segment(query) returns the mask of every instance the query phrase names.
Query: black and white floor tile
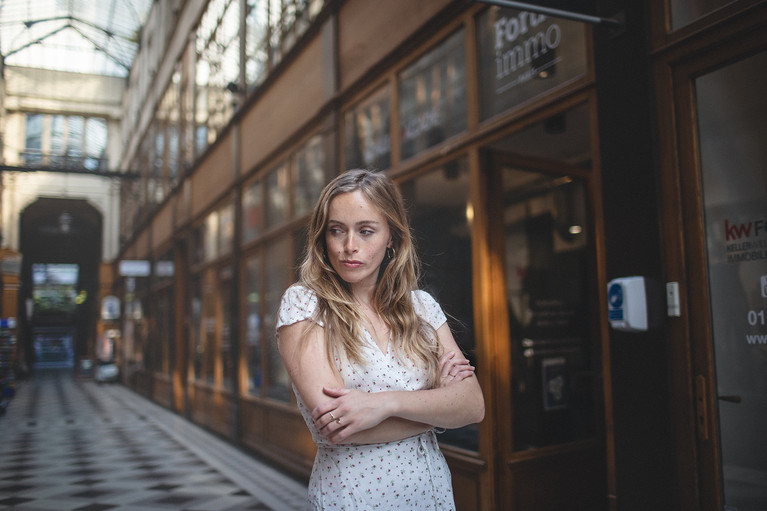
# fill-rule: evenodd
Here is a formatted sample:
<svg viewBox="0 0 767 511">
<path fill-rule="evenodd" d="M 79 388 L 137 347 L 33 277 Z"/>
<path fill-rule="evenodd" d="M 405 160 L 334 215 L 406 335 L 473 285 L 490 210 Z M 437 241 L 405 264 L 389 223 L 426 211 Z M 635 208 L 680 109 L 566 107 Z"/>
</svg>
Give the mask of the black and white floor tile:
<svg viewBox="0 0 767 511">
<path fill-rule="evenodd" d="M 0 510 L 37 511 L 299 511 L 305 509 L 306 486 L 120 385 L 98 385 L 92 381 L 73 378 L 71 370 L 48 370 L 18 384 L 17 393 L 0 422 Z"/>
</svg>

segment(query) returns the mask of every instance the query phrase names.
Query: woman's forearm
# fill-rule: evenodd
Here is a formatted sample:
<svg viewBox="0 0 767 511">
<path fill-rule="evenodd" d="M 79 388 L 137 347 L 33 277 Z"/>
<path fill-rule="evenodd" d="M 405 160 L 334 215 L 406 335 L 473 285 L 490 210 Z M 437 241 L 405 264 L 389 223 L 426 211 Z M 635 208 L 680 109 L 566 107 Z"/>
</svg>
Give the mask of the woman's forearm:
<svg viewBox="0 0 767 511">
<path fill-rule="evenodd" d="M 383 421 L 378 425 L 370 429 L 364 430 L 352 435 L 337 443 L 344 444 L 371 444 L 397 441 L 412 437 L 433 429 L 432 425 L 407 420 L 396 417 L 392 417 Z"/>
</svg>

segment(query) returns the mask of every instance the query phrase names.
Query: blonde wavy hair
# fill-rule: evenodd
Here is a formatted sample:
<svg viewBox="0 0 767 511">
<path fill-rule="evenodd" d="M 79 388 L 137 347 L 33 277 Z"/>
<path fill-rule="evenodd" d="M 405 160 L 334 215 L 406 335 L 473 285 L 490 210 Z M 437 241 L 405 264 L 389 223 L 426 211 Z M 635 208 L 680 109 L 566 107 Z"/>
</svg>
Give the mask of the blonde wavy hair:
<svg viewBox="0 0 767 511">
<path fill-rule="evenodd" d="M 420 267 L 402 197 L 396 185 L 382 173 L 354 168 L 333 179 L 322 191 L 311 217 L 307 235 L 307 249 L 300 267 L 300 279 L 302 284 L 314 292 L 319 301 L 315 321 L 323 322 L 328 356 L 331 363 L 335 354 L 362 365 L 365 361 L 360 344 L 363 313 L 355 301 L 348 284 L 335 272 L 327 257 L 326 233 L 330 203 L 337 196 L 359 190 L 385 217 L 390 228 L 392 250 L 388 249 L 380 270 L 373 298 L 378 313 L 391 332 L 392 345 L 397 356 L 410 358 L 427 371 L 427 387 L 436 387 L 439 380 L 439 359 L 441 351 L 434 328 L 416 314 L 411 293 L 417 289 Z"/>
</svg>

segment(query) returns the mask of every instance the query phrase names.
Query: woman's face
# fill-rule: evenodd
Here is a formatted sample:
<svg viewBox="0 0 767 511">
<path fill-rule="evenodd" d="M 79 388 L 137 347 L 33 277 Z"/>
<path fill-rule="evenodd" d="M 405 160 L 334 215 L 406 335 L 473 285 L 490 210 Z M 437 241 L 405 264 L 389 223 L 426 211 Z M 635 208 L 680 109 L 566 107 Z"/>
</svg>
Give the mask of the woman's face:
<svg viewBox="0 0 767 511">
<path fill-rule="evenodd" d="M 331 264 L 340 277 L 354 288 L 374 287 L 377 281 L 379 270 L 391 237 L 388 223 L 379 209 L 369 202 L 362 192 L 358 190 L 353 192 L 341 194 L 332 199 L 329 206 L 328 222 L 325 234 L 328 256 Z"/>
</svg>

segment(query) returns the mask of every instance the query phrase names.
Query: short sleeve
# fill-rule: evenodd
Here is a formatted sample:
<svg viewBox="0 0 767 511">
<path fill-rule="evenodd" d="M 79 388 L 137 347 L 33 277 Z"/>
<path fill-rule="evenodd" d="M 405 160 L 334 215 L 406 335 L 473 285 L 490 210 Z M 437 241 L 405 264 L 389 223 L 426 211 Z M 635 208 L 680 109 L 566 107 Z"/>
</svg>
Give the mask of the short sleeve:
<svg viewBox="0 0 767 511">
<path fill-rule="evenodd" d="M 446 322 L 447 318 L 441 307 L 433 297 L 428 292 L 421 290 L 413 291 L 413 303 L 416 314 L 427 322 L 436 330 Z"/>
<path fill-rule="evenodd" d="M 290 325 L 308 319 L 315 320 L 315 313 L 317 309 L 317 298 L 314 292 L 303 286 L 299 285 L 293 285 L 286 290 L 281 300 L 277 321 L 275 328 L 278 332 L 281 327 Z M 318 321 L 318 324 L 322 325 L 322 323 Z"/>
</svg>

